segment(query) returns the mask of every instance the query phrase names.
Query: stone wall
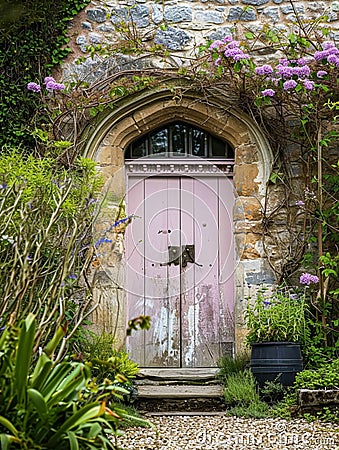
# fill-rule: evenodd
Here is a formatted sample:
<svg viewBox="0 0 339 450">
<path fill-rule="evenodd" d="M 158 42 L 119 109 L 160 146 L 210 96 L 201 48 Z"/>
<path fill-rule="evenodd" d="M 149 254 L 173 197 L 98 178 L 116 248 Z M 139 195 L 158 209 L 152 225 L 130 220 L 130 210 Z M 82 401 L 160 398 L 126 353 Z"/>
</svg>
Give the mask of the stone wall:
<svg viewBox="0 0 339 450">
<path fill-rule="evenodd" d="M 339 1 L 242 0 L 198 0 L 185 1 L 165 0 L 161 1 L 131 0 L 93 0 L 79 16 L 74 20 L 69 32 L 73 52 L 64 65 L 63 78 L 66 79 L 74 76 L 92 81 L 101 76 L 113 62 L 98 63 L 102 59 L 97 56 L 93 60 L 88 57 L 88 46 L 109 46 L 114 49 L 119 46 L 122 37 L 126 38 L 129 33 L 139 36 L 142 41 L 150 45 L 164 45 L 173 55 L 172 64 L 180 65 L 188 63 L 190 57 L 194 57 L 196 47 L 210 39 L 219 39 L 231 33 L 240 38 L 244 30 L 257 32 L 264 26 L 280 29 L 291 29 L 296 20 L 296 13 L 300 19 L 310 19 L 326 15 L 325 23 L 332 31 L 331 37 L 339 41 Z M 122 21 L 128 24 L 129 32 L 119 33 L 116 27 Z M 114 64 L 119 67 L 126 62 L 126 58 L 115 58 Z M 87 59 L 78 65 L 73 64 L 75 60 L 83 56 Z"/>
</svg>

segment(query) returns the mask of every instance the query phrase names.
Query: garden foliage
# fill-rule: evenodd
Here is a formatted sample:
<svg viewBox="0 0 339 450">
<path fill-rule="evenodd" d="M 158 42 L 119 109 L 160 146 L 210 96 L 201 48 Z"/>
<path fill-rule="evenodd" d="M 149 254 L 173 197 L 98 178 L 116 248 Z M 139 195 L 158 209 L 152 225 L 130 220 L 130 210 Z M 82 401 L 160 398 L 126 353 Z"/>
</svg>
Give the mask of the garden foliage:
<svg viewBox="0 0 339 450">
<path fill-rule="evenodd" d="M 30 132 L 38 124 L 49 123 L 50 118 L 40 108 L 40 97 L 33 98 L 26 89 L 27 83 L 49 74 L 52 68 L 57 66 L 71 51 L 67 46 L 69 40 L 67 33 L 70 20 L 89 3 L 89 0 L 21 0 L 14 2 L 10 0 L 0 0 L 0 101 L 2 106 L 0 110 L 0 148 L 5 144 L 15 147 L 22 145 L 34 149 L 34 140 Z M 36 114 L 39 109 L 39 115 Z"/>
<path fill-rule="evenodd" d="M 1 224 L 0 249 L 0 293 L 1 301 L 0 308 L 1 326 L 5 326 L 7 322 L 17 323 L 29 313 L 35 314 L 39 325 L 36 335 L 35 350 L 49 340 L 59 326 L 68 327 L 68 332 L 59 349 L 61 355 L 67 348 L 67 344 L 88 313 L 91 296 L 91 284 L 86 282 L 86 273 L 92 261 L 92 225 L 96 212 L 97 197 L 101 182 L 96 172 L 94 161 L 79 158 L 69 171 L 50 158 L 37 159 L 30 155 L 26 156 L 17 150 L 10 151 L 3 150 L 0 160 L 0 208 Z"/>
<path fill-rule="evenodd" d="M 42 351 L 33 365 L 33 350 L 37 324 L 33 314 L 28 314 L 27 318 L 20 323 L 19 328 L 8 323 L 0 336 L 0 437 L 1 449 L 16 448 L 29 450 L 42 449 L 112 449 L 116 448 L 114 439 L 122 419 L 128 419 L 128 414 L 122 408 L 115 405 L 114 401 L 120 400 L 126 391 L 114 381 L 101 385 L 90 382 L 91 372 L 88 366 L 79 362 L 73 362 L 66 359 L 59 363 L 55 363 L 52 356 L 64 334 L 64 330 L 60 329 Z"/>
</svg>

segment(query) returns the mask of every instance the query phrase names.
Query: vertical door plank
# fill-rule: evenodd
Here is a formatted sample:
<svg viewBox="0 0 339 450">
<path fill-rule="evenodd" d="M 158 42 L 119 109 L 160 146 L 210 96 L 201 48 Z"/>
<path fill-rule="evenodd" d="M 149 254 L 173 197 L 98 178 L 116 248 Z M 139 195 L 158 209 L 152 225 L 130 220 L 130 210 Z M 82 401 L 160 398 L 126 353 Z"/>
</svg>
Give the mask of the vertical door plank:
<svg viewBox="0 0 339 450">
<path fill-rule="evenodd" d="M 172 335 L 177 322 L 176 312 L 173 308 L 168 292 L 168 232 L 169 228 L 168 219 L 168 179 L 164 177 L 150 177 L 145 180 L 145 293 L 145 308 L 146 314 L 151 316 L 151 329 L 146 335 L 146 362 L 148 367 L 170 367 L 178 365 L 178 350 L 176 359 Z"/>
<path fill-rule="evenodd" d="M 199 265 L 195 265 L 195 301 L 196 315 L 198 316 L 197 325 L 199 337 L 196 347 L 196 357 L 195 366 L 202 367 L 216 366 L 219 358 L 219 338 L 218 334 L 219 324 L 219 301 L 218 278 L 218 236 L 219 232 L 218 213 L 218 182 L 217 178 L 207 177 L 204 179 L 195 179 L 195 186 L 194 207 L 195 227 L 195 240 L 197 245 L 196 260 Z"/>
<path fill-rule="evenodd" d="M 188 262 L 186 267 L 181 267 L 181 313 L 182 367 L 196 367 L 197 363 L 197 348 L 199 348 L 199 330 L 198 326 L 199 310 L 200 304 L 195 302 L 195 271 L 196 267 L 194 263 Z M 195 225 L 194 207 L 195 203 L 195 179 L 188 177 L 181 177 L 181 245 L 184 252 L 184 245 L 192 245 L 196 246 Z"/>
<path fill-rule="evenodd" d="M 144 294 L 144 247 L 145 243 L 144 234 L 144 220 L 145 216 L 144 207 L 144 177 L 131 177 L 128 181 L 128 188 L 126 198 L 127 214 L 130 215 L 134 214 L 135 216 L 131 223 L 126 230 L 126 260 L 127 312 L 127 321 L 141 315 L 145 315 Z M 127 349 L 130 354 L 131 358 L 137 362 L 142 367 L 145 363 L 145 339 L 146 331 L 137 331 L 127 338 L 126 343 Z"/>
<path fill-rule="evenodd" d="M 168 290 L 169 318 L 168 322 L 169 326 L 169 337 L 168 360 L 172 367 L 181 367 L 181 319 L 180 306 L 181 302 L 180 279 L 180 265 L 168 264 L 167 269 Z M 167 202 L 168 208 L 167 212 L 168 216 L 167 253 L 167 261 L 169 260 L 168 251 L 169 246 L 179 247 L 181 243 L 180 205 L 180 179 L 176 177 L 169 177 L 168 181 Z"/>
<path fill-rule="evenodd" d="M 220 312 L 220 351 L 221 355 L 226 354 L 233 357 L 234 333 L 234 272 L 235 264 L 234 249 L 233 226 L 234 190 L 233 181 L 225 177 L 220 177 L 218 181 L 219 183 L 219 276 L 220 304 L 219 308 Z"/>
</svg>

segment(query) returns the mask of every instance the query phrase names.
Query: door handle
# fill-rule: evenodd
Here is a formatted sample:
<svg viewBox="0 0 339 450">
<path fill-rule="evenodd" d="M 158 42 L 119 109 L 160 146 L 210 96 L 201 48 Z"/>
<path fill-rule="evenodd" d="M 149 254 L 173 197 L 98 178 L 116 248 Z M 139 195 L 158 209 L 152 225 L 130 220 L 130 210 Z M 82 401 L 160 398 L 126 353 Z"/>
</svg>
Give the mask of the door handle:
<svg viewBox="0 0 339 450">
<path fill-rule="evenodd" d="M 181 267 L 186 267 L 188 263 L 197 264 L 198 266 L 202 266 L 195 261 L 195 247 L 193 244 L 178 246 L 168 246 L 168 261 L 167 266 L 172 264 L 176 265 L 181 265 Z"/>
</svg>

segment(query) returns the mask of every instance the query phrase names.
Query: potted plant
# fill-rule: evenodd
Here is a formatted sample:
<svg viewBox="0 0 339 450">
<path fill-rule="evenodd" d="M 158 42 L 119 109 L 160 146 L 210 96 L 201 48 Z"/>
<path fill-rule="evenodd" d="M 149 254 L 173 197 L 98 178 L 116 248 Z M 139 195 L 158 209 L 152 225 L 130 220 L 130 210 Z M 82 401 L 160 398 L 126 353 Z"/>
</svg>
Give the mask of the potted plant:
<svg viewBox="0 0 339 450">
<path fill-rule="evenodd" d="M 308 330 L 305 315 L 307 310 L 304 295 L 299 295 L 287 288 L 278 290 L 270 294 L 265 293 L 264 288 L 259 292 L 254 302 L 249 302 L 247 308 L 245 316 L 248 332 L 246 340 L 251 346 L 251 359 L 250 363 L 251 369 L 260 386 L 264 385 L 266 381 L 278 381 L 285 386 L 292 385 L 296 374 L 302 370 L 302 361 L 301 346 L 307 338 Z"/>
</svg>

